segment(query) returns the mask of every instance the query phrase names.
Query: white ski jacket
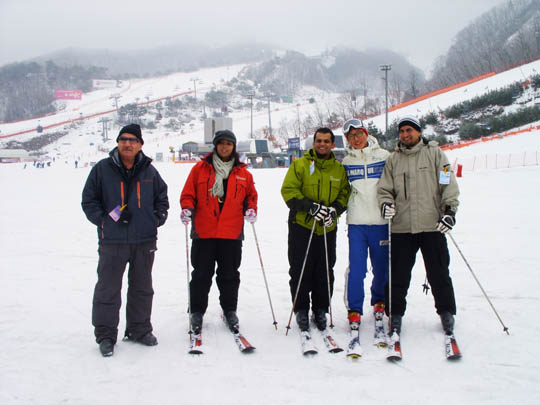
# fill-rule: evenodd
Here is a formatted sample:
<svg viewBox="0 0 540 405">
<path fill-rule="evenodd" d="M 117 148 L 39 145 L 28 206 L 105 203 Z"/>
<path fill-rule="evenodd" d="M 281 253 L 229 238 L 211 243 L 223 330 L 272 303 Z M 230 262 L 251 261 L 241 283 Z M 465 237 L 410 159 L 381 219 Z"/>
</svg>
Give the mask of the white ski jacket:
<svg viewBox="0 0 540 405">
<path fill-rule="evenodd" d="M 351 187 L 351 192 L 348 203 L 347 210 L 347 224 L 352 225 L 383 225 L 388 222 L 382 218 L 381 213 L 377 199 L 377 184 L 383 172 L 385 162 L 390 153 L 380 147 L 377 141 L 373 136 L 368 135 L 368 145 L 362 149 L 354 149 L 349 146 L 347 149 L 347 154 L 342 162 L 345 168 Z"/>
</svg>

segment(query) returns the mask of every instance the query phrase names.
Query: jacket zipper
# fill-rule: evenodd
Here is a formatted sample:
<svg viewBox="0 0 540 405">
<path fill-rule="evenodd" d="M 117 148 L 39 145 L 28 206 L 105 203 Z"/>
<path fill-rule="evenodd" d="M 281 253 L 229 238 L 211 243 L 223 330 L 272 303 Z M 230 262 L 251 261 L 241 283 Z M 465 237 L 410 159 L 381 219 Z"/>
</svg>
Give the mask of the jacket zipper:
<svg viewBox="0 0 540 405">
<path fill-rule="evenodd" d="M 403 173 L 404 183 L 404 192 L 406 201 L 408 199 L 407 194 L 407 190 L 406 177 L 406 173 Z"/>
</svg>

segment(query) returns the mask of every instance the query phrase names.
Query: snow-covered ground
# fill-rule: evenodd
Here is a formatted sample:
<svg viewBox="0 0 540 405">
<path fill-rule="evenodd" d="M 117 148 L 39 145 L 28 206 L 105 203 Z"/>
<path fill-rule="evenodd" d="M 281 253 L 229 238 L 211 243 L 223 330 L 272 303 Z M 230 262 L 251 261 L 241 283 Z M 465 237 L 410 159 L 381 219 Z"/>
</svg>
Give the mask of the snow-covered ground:
<svg viewBox="0 0 540 405">
<path fill-rule="evenodd" d="M 461 203 L 453 235 L 509 330 L 507 336 L 450 240 L 451 267 L 458 307 L 456 334 L 464 356 L 459 362 L 449 362 L 444 358 L 443 334 L 430 297 L 421 292 L 425 274 L 420 254 L 413 274 L 402 334 L 403 361 L 397 365 L 385 361 L 385 350 L 372 346 L 373 318 L 367 305 L 361 335 L 365 355 L 354 363 L 342 354 L 319 353 L 314 359 L 301 356 L 297 326 L 284 336 L 291 307 L 288 283 L 286 208 L 279 191 L 286 169 L 261 169 L 253 171 L 259 193 L 259 218 L 256 228 L 279 328 L 274 330 L 252 230 L 246 227 L 238 314 L 244 334 L 257 348 L 254 354 L 241 355 L 221 320 L 216 289 L 213 285 L 204 330 L 205 354 L 199 357 L 188 356 L 185 228 L 179 221 L 178 198 L 191 164 L 156 164 L 169 187 L 170 213 L 168 222 L 161 228 L 153 274 L 155 294 L 152 320 L 159 345 L 149 348 L 119 340 L 113 358 L 102 358 L 94 341 L 91 320 L 92 291 L 96 281 L 97 243 L 95 227 L 86 220 L 80 207 L 81 191 L 90 168 L 73 169 L 73 165 L 58 161 L 49 168 L 38 169 L 20 164 L 0 165 L 1 202 L 0 211 L 2 258 L 0 265 L 0 335 L 3 343 L 0 353 L 0 403 L 5 404 L 149 404 L 325 404 L 334 403 L 477 404 L 540 403 L 540 369 L 534 358 L 540 327 L 538 232 L 540 221 L 536 208 L 540 187 L 540 166 L 471 172 L 460 179 Z M 344 346 L 347 339 L 346 311 L 342 300 L 348 248 L 344 221 L 339 225 L 335 291 L 332 303 L 336 339 Z M 536 148 L 540 133 L 530 133 L 476 146 L 479 154 L 486 145 L 507 149 L 508 143 L 520 139 L 524 148 Z M 125 327 L 123 306 L 120 332 Z M 463 150 L 452 151 L 452 158 L 458 157 Z M 322 341 L 315 334 L 317 346 L 322 349 Z"/>
</svg>

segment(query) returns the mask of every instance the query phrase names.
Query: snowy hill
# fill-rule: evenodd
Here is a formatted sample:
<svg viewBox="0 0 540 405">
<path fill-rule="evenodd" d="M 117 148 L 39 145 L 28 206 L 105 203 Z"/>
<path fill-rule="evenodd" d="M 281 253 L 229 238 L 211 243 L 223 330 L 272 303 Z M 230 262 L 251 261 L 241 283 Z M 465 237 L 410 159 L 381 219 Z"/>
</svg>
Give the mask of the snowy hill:
<svg viewBox="0 0 540 405">
<path fill-rule="evenodd" d="M 0 140 L 6 142 L 12 140 L 25 141 L 37 136 L 36 129 L 39 125 L 45 128 L 44 133 L 67 131 L 66 135 L 42 149 L 48 159 L 57 159 L 68 161 L 93 162 L 106 155 L 106 151 L 113 149 L 119 126 L 112 125 L 116 115 L 112 96 L 122 96 L 118 100 L 119 106 L 131 103 L 148 103 L 155 106 L 155 100 L 163 100 L 168 97 L 174 98 L 189 95 L 202 99 L 208 91 L 223 88 L 228 81 L 239 76 L 248 65 L 237 65 L 224 67 L 204 69 L 189 73 L 177 73 L 149 79 L 140 79 L 122 82 L 120 88 L 98 90 L 84 94 L 82 100 L 67 101 L 65 110 L 53 115 L 19 122 L 0 124 Z M 389 113 L 389 123 L 405 114 L 423 116 L 433 111 L 437 112 L 454 104 L 471 99 L 488 91 L 503 87 L 514 82 L 528 79 L 540 71 L 540 60 L 493 76 L 461 88 L 438 95 Z M 323 111 L 333 111 L 338 103 L 339 94 L 324 92 L 313 87 L 304 87 L 293 103 L 271 102 L 271 118 L 274 136 L 283 124 L 296 122 L 308 116 L 316 117 Z M 144 130 L 145 150 L 153 158 L 158 151 L 169 157 L 169 146 L 179 149 L 183 143 L 190 141 L 203 142 L 203 123 L 200 119 L 203 113 L 203 107 L 187 112 L 194 118 L 178 132 L 165 128 L 162 121 L 155 130 Z M 251 117 L 248 98 L 241 94 L 235 94 L 237 108 L 228 115 L 233 119 L 233 129 L 239 140 L 249 140 L 251 129 Z M 268 128 L 269 118 L 266 100 L 257 100 L 259 106 L 253 110 L 253 131 L 260 136 L 261 128 Z M 109 124 L 109 141 L 103 141 L 101 118 L 114 119 Z M 385 125 L 385 115 L 381 114 L 369 120 L 381 130 Z M 279 134 L 281 144 L 286 143 L 287 134 Z M 25 131 L 20 135 L 10 136 Z M 337 128 L 336 133 L 342 132 Z"/>
</svg>

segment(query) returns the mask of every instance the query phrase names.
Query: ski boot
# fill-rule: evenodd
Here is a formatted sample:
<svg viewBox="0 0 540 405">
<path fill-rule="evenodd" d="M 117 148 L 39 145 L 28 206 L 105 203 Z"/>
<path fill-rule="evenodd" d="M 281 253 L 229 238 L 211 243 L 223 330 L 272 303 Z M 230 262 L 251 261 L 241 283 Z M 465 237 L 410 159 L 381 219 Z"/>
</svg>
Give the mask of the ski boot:
<svg viewBox="0 0 540 405">
<path fill-rule="evenodd" d="M 375 325 L 374 332 L 374 344 L 379 347 L 385 347 L 387 344 L 385 331 L 384 326 L 385 304 L 382 302 L 376 302 L 373 308 Z"/>
<path fill-rule="evenodd" d="M 391 315 L 389 321 L 389 333 L 390 337 L 393 333 L 400 335 L 401 329 L 402 320 L 402 316 L 400 315 Z"/>
<path fill-rule="evenodd" d="M 236 311 L 227 311 L 224 315 L 225 321 L 227 325 L 232 332 L 237 333 L 239 329 L 239 320 L 237 316 Z"/>
<path fill-rule="evenodd" d="M 309 330 L 309 320 L 308 311 L 306 310 L 299 310 L 296 314 L 296 321 L 300 330 L 303 332 Z"/>
<path fill-rule="evenodd" d="M 149 346 L 154 346 L 158 344 L 157 338 L 155 337 L 151 331 L 139 337 L 135 338 L 131 333 L 127 332 L 126 333 L 124 339 L 124 341 L 129 341 L 142 344 L 142 345 Z"/>
<path fill-rule="evenodd" d="M 445 330 L 446 335 L 451 335 L 453 334 L 454 324 L 455 323 L 454 316 L 449 312 L 442 312 L 440 315 L 441 322 L 444 332 Z"/>
<path fill-rule="evenodd" d="M 321 309 L 316 309 L 318 310 L 313 310 L 312 317 L 312 319 L 318 329 L 321 331 L 325 330 L 327 326 L 326 311 Z"/>
<path fill-rule="evenodd" d="M 349 325 L 351 330 L 358 330 L 361 322 L 361 316 L 360 312 L 354 311 L 348 311 L 348 317 Z"/>
<path fill-rule="evenodd" d="M 374 317 L 376 322 L 379 321 L 383 321 L 383 319 L 385 312 L 385 304 L 382 302 L 376 302 L 373 308 L 374 312 Z"/>
<path fill-rule="evenodd" d="M 99 350 L 103 357 L 109 357 L 113 355 L 114 351 L 114 343 L 112 339 L 106 338 L 99 342 Z"/>
<path fill-rule="evenodd" d="M 193 333 L 196 334 L 200 334 L 202 329 L 203 319 L 203 314 L 199 312 L 193 312 L 190 317 L 191 327 L 193 329 Z"/>
</svg>

